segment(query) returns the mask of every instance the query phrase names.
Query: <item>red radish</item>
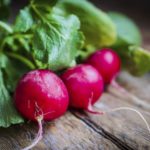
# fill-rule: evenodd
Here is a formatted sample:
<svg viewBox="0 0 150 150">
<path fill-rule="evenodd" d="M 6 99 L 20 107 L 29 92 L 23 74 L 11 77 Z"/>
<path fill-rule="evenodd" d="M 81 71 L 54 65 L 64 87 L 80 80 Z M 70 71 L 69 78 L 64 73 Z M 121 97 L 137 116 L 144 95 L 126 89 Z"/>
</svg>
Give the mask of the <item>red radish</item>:
<svg viewBox="0 0 150 150">
<path fill-rule="evenodd" d="M 116 77 L 120 70 L 121 65 L 121 61 L 117 53 L 110 49 L 106 48 L 101 50 L 100 50 L 91 55 L 86 62 L 87 63 L 91 65 L 97 69 L 102 76 L 105 84 L 109 84 L 109 83 L 114 87 L 118 89 L 120 91 L 125 94 L 130 95 L 123 87 L 119 86 L 117 82 L 115 81 L 115 77 Z M 140 112 L 132 108 L 128 107 L 121 107 L 113 109 L 112 109 L 108 111 L 101 112 L 97 111 L 93 111 L 91 108 L 91 113 L 100 114 L 110 113 L 111 112 L 123 110 L 128 110 L 136 112 L 141 118 L 144 122 L 145 123 L 148 130 L 150 133 L 150 128 L 146 120 Z"/>
<path fill-rule="evenodd" d="M 68 92 L 64 84 L 60 78 L 52 72 L 48 70 L 34 70 L 24 75 L 18 84 L 14 95 L 15 103 L 17 110 L 26 118 L 33 121 L 37 121 L 39 125 L 39 132 L 35 141 L 28 147 L 24 149 L 29 149 L 36 145 L 41 138 L 42 130 L 42 123 L 41 125 L 42 120 L 49 121 L 55 119 L 59 117 L 65 113 L 67 109 L 69 101 Z"/>
<path fill-rule="evenodd" d="M 110 49 L 106 48 L 101 50 L 95 52 L 95 53 L 90 56 L 86 62 L 91 65 L 95 67 L 99 72 L 102 76 L 105 84 L 109 84 L 116 76 L 119 72 L 120 71 L 121 63 L 119 56 L 118 57 L 117 53 Z"/>
<path fill-rule="evenodd" d="M 117 53 L 111 49 L 105 48 L 104 49 L 97 51 L 88 58 L 86 62 L 87 63 L 95 67 L 99 72 L 102 76 L 105 84 L 109 84 L 109 83 L 114 87 L 124 94 L 129 95 L 127 96 L 131 95 L 122 87 L 115 81 L 115 78 L 119 72 L 120 71 L 121 63 L 120 59 Z"/>
<path fill-rule="evenodd" d="M 78 65 L 70 69 L 69 69 L 62 74 L 62 76 L 61 76 L 68 90 L 68 91 L 70 98 L 70 106 L 74 107 L 75 108 L 83 109 L 89 111 L 91 111 L 91 105 L 92 105 L 98 100 L 101 95 L 103 91 L 103 81 L 101 76 L 95 68 L 90 65 L 89 65 L 81 64 L 83 65 Z"/>
<path fill-rule="evenodd" d="M 148 130 L 150 133 L 150 128 L 146 120 L 140 112 L 132 108 L 128 107 L 121 107 L 117 108 L 102 112 L 98 111 L 94 111 L 92 105 L 98 100 L 101 95 L 103 91 L 103 81 L 101 76 L 95 68 L 90 65 L 84 64 L 82 64 L 67 70 L 67 71 L 64 72 L 61 77 L 66 85 L 70 98 L 70 106 L 72 106 L 72 107 L 86 110 L 91 113 L 98 114 L 104 114 L 122 110 L 128 110 L 136 112 L 141 118 L 144 122 L 145 123 Z"/>
</svg>

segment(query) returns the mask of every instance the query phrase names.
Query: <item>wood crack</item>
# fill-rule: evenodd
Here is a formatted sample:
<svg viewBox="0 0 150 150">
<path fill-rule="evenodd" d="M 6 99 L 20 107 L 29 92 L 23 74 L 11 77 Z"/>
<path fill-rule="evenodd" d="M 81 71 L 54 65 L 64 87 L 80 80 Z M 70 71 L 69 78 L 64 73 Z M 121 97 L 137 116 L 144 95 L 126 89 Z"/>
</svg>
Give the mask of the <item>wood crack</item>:
<svg viewBox="0 0 150 150">
<path fill-rule="evenodd" d="M 134 148 L 133 148 L 122 141 L 118 138 L 113 135 L 105 130 L 101 127 L 89 119 L 83 111 L 82 114 L 82 115 L 73 110 L 71 110 L 71 113 L 77 118 L 83 122 L 89 127 L 93 129 L 91 130 L 93 130 L 98 134 L 102 136 L 110 141 L 114 144 L 119 148 L 122 150 L 134 150 Z M 84 117 L 83 115 L 84 113 Z"/>
</svg>

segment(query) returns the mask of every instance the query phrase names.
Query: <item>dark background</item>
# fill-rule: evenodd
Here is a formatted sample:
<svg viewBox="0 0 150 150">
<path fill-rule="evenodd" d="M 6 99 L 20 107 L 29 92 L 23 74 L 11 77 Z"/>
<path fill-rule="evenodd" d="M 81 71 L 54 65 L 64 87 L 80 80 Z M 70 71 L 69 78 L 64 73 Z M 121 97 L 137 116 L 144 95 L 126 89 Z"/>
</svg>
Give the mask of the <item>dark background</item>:
<svg viewBox="0 0 150 150">
<path fill-rule="evenodd" d="M 109 10 L 118 11 L 124 13 L 130 17 L 132 18 L 139 23 L 141 22 L 148 23 L 146 24 L 150 25 L 150 0 L 89 0 L 94 3 L 95 3 L 98 7 L 104 9 L 102 10 L 111 11 Z"/>
</svg>

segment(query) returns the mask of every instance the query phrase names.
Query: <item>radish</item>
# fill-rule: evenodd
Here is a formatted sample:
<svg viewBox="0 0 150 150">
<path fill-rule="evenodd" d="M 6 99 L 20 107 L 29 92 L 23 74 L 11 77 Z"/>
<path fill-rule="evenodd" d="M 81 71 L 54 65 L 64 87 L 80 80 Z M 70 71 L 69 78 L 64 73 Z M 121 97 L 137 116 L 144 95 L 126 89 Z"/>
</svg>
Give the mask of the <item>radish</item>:
<svg viewBox="0 0 150 150">
<path fill-rule="evenodd" d="M 146 120 L 140 112 L 132 108 L 128 107 L 121 107 L 113 109 L 106 111 L 95 111 L 92 106 L 99 98 L 101 95 L 103 91 L 103 81 L 102 77 L 95 68 L 90 65 L 84 64 L 80 65 L 78 65 L 65 71 L 61 76 L 68 90 L 69 95 L 70 99 L 70 106 L 75 108 L 82 109 L 94 114 L 105 114 L 117 111 L 124 110 L 129 110 L 137 113 L 144 122 L 145 123 L 148 130 L 150 133 L 150 128 Z"/>
<path fill-rule="evenodd" d="M 87 61 L 85 62 L 95 67 L 99 72 L 102 76 L 105 84 L 108 84 L 116 77 L 120 70 L 121 64 L 120 58 L 119 57 L 116 52 L 110 49 L 106 48 L 103 49 L 98 51 L 97 51 L 89 57 Z"/>
<path fill-rule="evenodd" d="M 121 66 L 121 61 L 117 53 L 111 49 L 105 48 L 98 51 L 97 51 L 89 57 L 86 61 L 86 63 L 91 65 L 97 69 L 101 75 L 102 75 L 103 79 L 105 85 L 109 84 L 117 89 L 124 94 L 128 95 L 128 96 L 133 98 L 133 96 L 117 83 L 115 79 L 118 74 L 119 74 Z"/>
<path fill-rule="evenodd" d="M 69 69 L 62 74 L 62 76 L 61 76 L 68 90 L 69 95 L 70 99 L 70 103 L 69 103 L 71 107 L 82 109 L 89 111 L 93 111 L 92 110 L 91 104 L 92 105 L 98 100 L 101 95 L 103 91 L 103 81 L 101 76 L 95 68 L 90 65 L 82 64 L 83 65 L 78 65 L 70 69 Z"/>
<path fill-rule="evenodd" d="M 67 109 L 69 101 L 68 92 L 64 84 L 60 78 L 52 72 L 48 70 L 33 70 L 24 75 L 20 81 L 19 82 L 16 89 L 14 97 L 15 105 L 17 109 L 23 116 L 29 120 L 35 121 L 38 122 L 39 128 L 39 130 L 37 136 L 32 144 L 28 147 L 23 150 L 25 150 L 30 149 L 37 144 L 42 137 L 42 121 L 49 121 L 55 119 L 59 117 L 65 113 Z"/>
<path fill-rule="evenodd" d="M 131 97 L 131 94 L 128 92 L 115 81 L 116 76 L 117 76 L 120 71 L 121 65 L 121 61 L 119 57 L 116 52 L 111 49 L 105 48 L 103 49 L 98 51 L 91 55 L 86 61 L 86 63 L 91 65 L 97 69 L 100 74 L 101 74 L 103 78 L 104 84 L 110 84 L 117 89 L 122 92 L 122 93 L 127 95 Z M 99 114 L 111 113 L 111 112 L 123 110 L 129 110 L 134 112 L 138 114 L 139 116 L 144 122 L 145 123 L 148 130 L 150 133 L 150 128 L 146 120 L 142 114 L 138 111 L 135 109 L 128 107 L 121 107 L 102 112 L 103 111 L 94 111 L 92 107 L 90 108 L 92 108 L 90 112 L 92 113 Z"/>
<path fill-rule="evenodd" d="M 117 53 L 111 49 L 107 48 L 103 48 L 105 49 L 102 49 L 98 51 L 97 51 L 89 57 L 86 61 L 86 63 L 91 65 L 97 69 L 101 75 L 102 75 L 103 79 L 105 85 L 111 84 L 112 86 L 116 88 L 123 93 L 127 93 L 127 91 L 117 83 L 115 79 L 118 74 L 119 74 L 121 66 L 121 61 Z"/>
</svg>

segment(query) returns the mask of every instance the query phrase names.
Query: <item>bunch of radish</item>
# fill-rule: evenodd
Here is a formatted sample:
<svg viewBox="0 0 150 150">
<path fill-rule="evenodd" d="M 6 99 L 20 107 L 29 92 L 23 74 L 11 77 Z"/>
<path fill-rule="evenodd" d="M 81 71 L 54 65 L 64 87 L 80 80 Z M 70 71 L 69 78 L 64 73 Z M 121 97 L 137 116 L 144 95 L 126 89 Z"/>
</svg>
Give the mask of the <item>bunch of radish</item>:
<svg viewBox="0 0 150 150">
<path fill-rule="evenodd" d="M 51 71 L 47 70 L 35 70 L 31 71 L 23 76 L 19 82 L 15 92 L 14 98 L 16 107 L 19 112 L 26 118 L 30 120 L 38 122 L 39 130 L 37 136 L 31 145 L 22 150 L 26 150 L 30 149 L 36 145 L 42 137 L 42 121 L 50 121 L 55 119 L 59 117 L 65 113 L 68 107 L 68 106 L 76 108 L 85 110 L 89 112 L 94 113 L 102 114 L 105 112 L 100 112 L 94 111 L 92 106 L 96 103 L 102 94 L 104 89 L 105 85 L 113 83 L 120 70 L 121 62 L 119 57 L 113 50 L 109 49 L 101 49 L 103 50 L 97 51 L 93 54 L 86 60 L 84 64 L 80 64 L 74 67 L 67 70 L 59 77 Z M 146 124 L 149 131 L 150 131 L 149 127 L 146 120 L 142 118 Z M 125 107 L 120 109 L 126 109 Z"/>
</svg>

